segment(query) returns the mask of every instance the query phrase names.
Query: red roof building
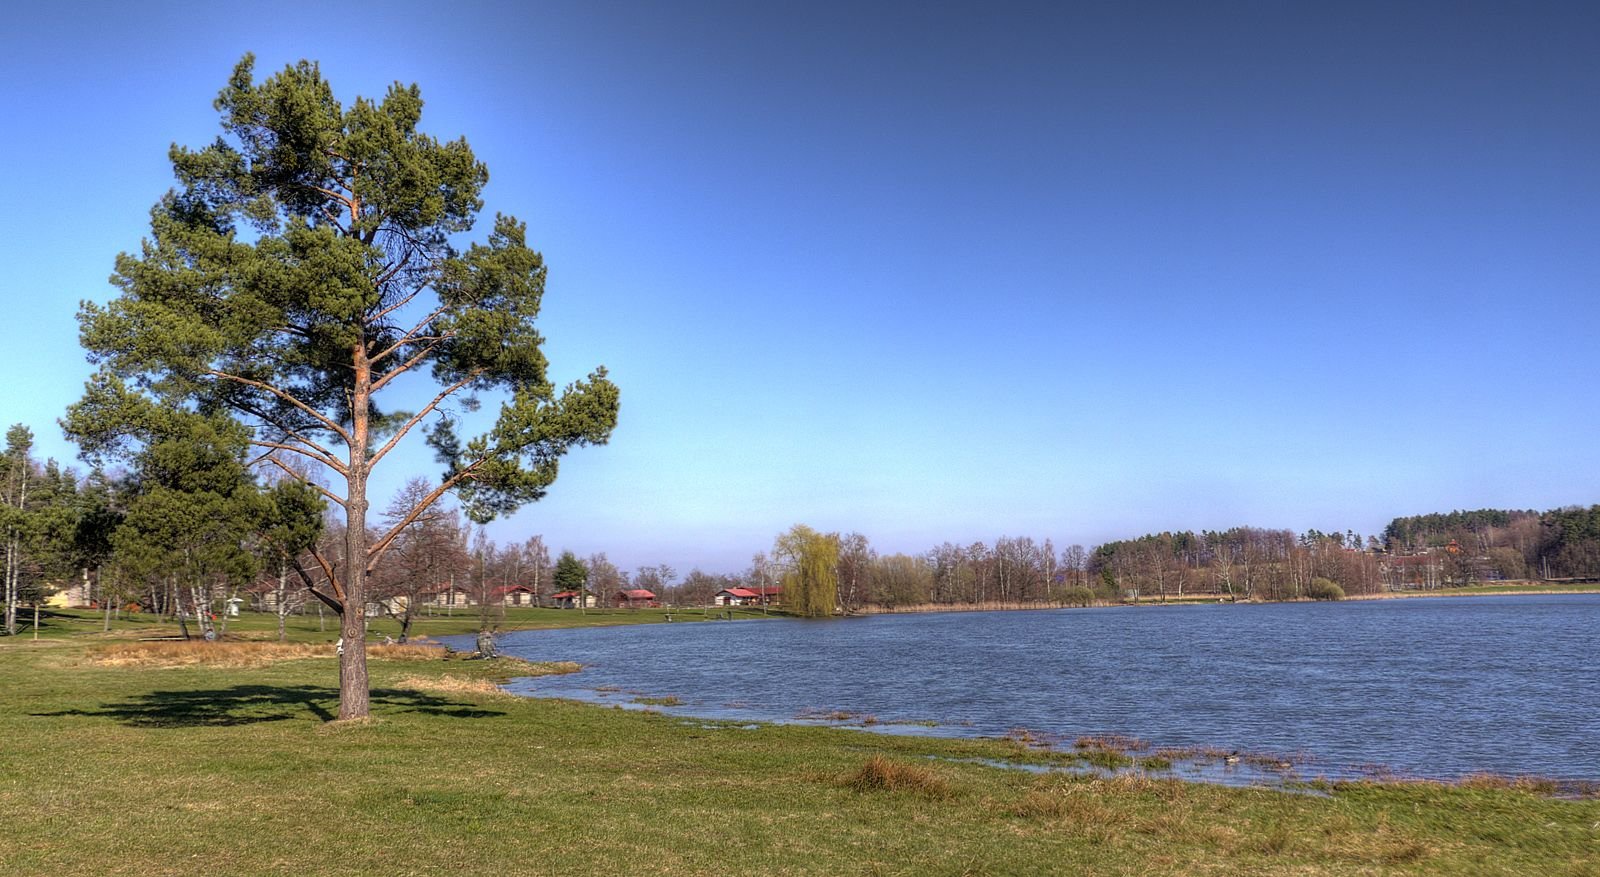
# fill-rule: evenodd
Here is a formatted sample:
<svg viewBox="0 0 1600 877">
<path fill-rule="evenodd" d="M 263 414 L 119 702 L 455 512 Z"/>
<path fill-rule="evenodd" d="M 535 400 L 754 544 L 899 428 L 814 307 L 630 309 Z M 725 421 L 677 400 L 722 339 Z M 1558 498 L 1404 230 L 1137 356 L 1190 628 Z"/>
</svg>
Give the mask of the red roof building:
<svg viewBox="0 0 1600 877">
<path fill-rule="evenodd" d="M 596 597 L 592 594 L 575 591 L 564 591 L 553 594 L 551 598 L 557 608 L 580 608 L 580 599 L 583 608 L 593 608 L 596 604 Z"/>
<path fill-rule="evenodd" d="M 657 597 L 653 592 L 646 589 L 630 589 L 619 591 L 614 597 L 614 604 L 619 608 L 636 608 L 648 606 L 658 606 Z"/>
<path fill-rule="evenodd" d="M 714 600 L 715 605 L 775 605 L 779 603 L 782 587 L 778 586 L 760 586 L 756 587 L 738 587 L 721 590 L 715 595 Z"/>
</svg>

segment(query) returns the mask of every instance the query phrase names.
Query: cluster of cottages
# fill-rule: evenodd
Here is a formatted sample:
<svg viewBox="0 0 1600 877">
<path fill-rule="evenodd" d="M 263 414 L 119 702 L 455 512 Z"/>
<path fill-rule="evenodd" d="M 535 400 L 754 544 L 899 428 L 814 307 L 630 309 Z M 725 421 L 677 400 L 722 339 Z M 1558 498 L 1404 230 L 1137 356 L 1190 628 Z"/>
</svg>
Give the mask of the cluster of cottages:
<svg viewBox="0 0 1600 877">
<path fill-rule="evenodd" d="M 550 594 L 541 594 L 532 587 L 521 585 L 495 587 L 487 595 L 487 604 L 511 607 L 598 608 L 601 604 L 600 596 L 586 590 L 581 592 L 569 590 Z M 780 604 L 782 588 L 778 586 L 728 588 L 717 592 L 712 601 L 718 606 L 776 606 Z M 447 584 L 418 594 L 416 605 L 420 607 L 459 608 L 479 606 L 479 599 L 467 588 Z M 641 587 L 614 591 L 604 605 L 617 608 L 656 608 L 664 605 L 655 592 Z M 259 610 L 269 611 L 277 607 L 277 590 L 264 584 L 247 592 L 248 601 L 237 597 L 226 601 L 229 614 L 238 616 L 240 605 L 248 604 Z M 48 605 L 59 608 L 98 607 L 87 585 L 76 584 L 58 592 L 50 598 Z M 402 612 L 409 601 L 404 595 L 372 600 L 366 609 L 369 616 Z M 296 590 L 292 595 L 298 600 L 302 595 Z"/>
<path fill-rule="evenodd" d="M 718 591 L 714 598 L 715 605 L 724 606 L 773 606 L 780 605 L 782 586 L 760 586 L 758 587 L 737 587 Z"/>
<path fill-rule="evenodd" d="M 512 607 L 552 606 L 558 608 L 595 608 L 599 606 L 599 596 L 591 592 L 563 591 L 542 597 L 534 588 L 522 585 L 512 585 L 493 588 L 487 596 L 488 604 Z M 445 585 L 420 595 L 422 604 L 437 607 L 462 607 L 478 605 L 479 601 L 469 589 L 457 586 Z M 656 607 L 661 605 L 656 594 L 648 589 L 623 589 L 612 594 L 609 604 L 618 608 Z"/>
<path fill-rule="evenodd" d="M 488 593 L 488 603 L 511 607 L 524 607 L 544 606 L 567 609 L 580 608 L 599 608 L 600 596 L 588 591 L 563 591 L 543 596 L 533 588 L 522 585 L 496 587 Z M 713 601 L 717 606 L 777 606 L 781 598 L 781 586 L 728 588 L 717 592 Z M 445 585 L 423 594 L 421 600 L 423 605 L 443 608 L 476 606 L 478 601 L 470 590 L 457 586 Z M 655 608 L 663 605 L 655 592 L 641 587 L 614 591 L 605 605 L 617 608 Z"/>
</svg>

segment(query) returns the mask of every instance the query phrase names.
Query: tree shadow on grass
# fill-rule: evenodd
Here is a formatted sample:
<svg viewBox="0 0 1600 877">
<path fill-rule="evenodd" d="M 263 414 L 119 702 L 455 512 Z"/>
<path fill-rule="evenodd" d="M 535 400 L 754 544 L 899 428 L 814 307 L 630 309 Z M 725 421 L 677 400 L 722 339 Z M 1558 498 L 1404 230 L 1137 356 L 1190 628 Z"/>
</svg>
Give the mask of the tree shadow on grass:
<svg viewBox="0 0 1600 877">
<path fill-rule="evenodd" d="M 339 690 L 330 687 L 241 685 L 225 689 L 161 691 L 138 695 L 122 703 L 105 704 L 96 710 L 74 710 L 32 714 L 38 716 L 88 716 L 109 718 L 131 727 L 220 727 L 288 720 L 308 712 L 324 722 L 336 718 Z M 373 714 L 414 712 L 453 718 L 487 718 L 505 713 L 406 689 L 373 689 L 370 694 Z"/>
</svg>

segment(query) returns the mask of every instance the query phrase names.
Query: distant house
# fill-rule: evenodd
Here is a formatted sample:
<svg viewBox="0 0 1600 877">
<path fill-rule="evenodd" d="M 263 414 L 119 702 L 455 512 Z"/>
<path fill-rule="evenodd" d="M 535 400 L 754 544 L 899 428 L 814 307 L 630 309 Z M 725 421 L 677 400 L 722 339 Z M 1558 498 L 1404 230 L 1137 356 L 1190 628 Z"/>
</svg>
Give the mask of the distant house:
<svg viewBox="0 0 1600 877">
<path fill-rule="evenodd" d="M 98 608 L 98 604 L 91 598 L 91 587 L 87 581 L 80 581 L 52 594 L 46 599 L 45 604 L 52 608 Z"/>
<path fill-rule="evenodd" d="M 491 593 L 491 602 L 507 606 L 530 606 L 537 605 L 537 594 L 531 587 L 520 585 L 496 587 Z"/>
<path fill-rule="evenodd" d="M 452 585 L 441 585 L 434 589 L 426 592 L 422 596 L 423 602 L 429 605 L 441 607 L 460 607 L 476 605 L 470 594 L 466 589 Z"/>
<path fill-rule="evenodd" d="M 630 608 L 653 607 L 659 605 L 656 594 L 646 589 L 629 589 L 617 592 L 613 599 L 614 605 L 619 608 Z"/>
<path fill-rule="evenodd" d="M 552 595 L 551 599 L 557 608 L 578 608 L 580 604 L 580 593 L 576 591 L 564 591 Z M 597 604 L 597 596 L 585 592 L 581 595 L 583 608 L 594 608 Z"/>
<path fill-rule="evenodd" d="M 404 615 L 411 600 L 403 594 L 389 597 L 368 600 L 366 617 L 378 617 L 385 614 L 393 616 Z"/>
<path fill-rule="evenodd" d="M 781 586 L 758 586 L 756 587 L 735 587 L 717 592 L 714 598 L 715 605 L 733 605 L 737 606 L 756 605 L 779 605 L 781 593 Z"/>
</svg>

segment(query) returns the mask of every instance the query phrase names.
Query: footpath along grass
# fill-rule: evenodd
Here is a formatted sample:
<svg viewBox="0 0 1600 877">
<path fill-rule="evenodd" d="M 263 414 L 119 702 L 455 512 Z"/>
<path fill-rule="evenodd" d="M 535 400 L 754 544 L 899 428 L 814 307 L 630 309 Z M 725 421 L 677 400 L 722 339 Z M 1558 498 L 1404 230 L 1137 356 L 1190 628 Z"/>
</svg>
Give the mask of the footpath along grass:
<svg viewBox="0 0 1600 877">
<path fill-rule="evenodd" d="M 1098 780 L 994 768 L 964 760 L 1034 758 L 1020 742 L 940 740 L 801 726 L 741 727 L 582 704 L 514 698 L 497 691 L 493 679 L 571 668 L 452 658 L 421 648 L 373 650 L 373 721 L 334 724 L 336 666 L 323 645 L 136 643 L 83 637 L 0 642 L 0 875 L 358 874 L 965 875 L 1100 874 L 1600 874 L 1600 802 L 1554 800 L 1515 790 L 1421 785 L 1347 787 L 1327 797 L 1215 787 L 1139 777 Z"/>
</svg>

